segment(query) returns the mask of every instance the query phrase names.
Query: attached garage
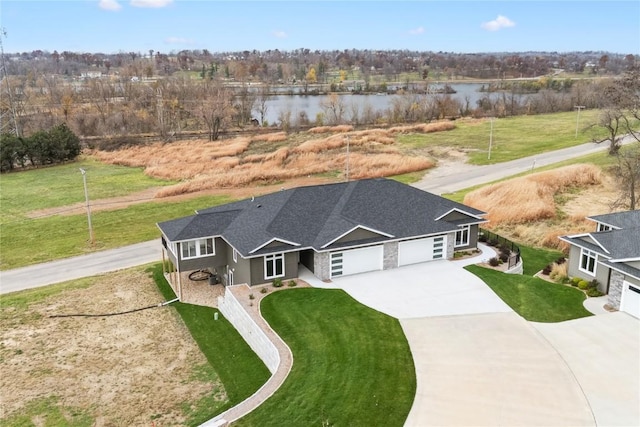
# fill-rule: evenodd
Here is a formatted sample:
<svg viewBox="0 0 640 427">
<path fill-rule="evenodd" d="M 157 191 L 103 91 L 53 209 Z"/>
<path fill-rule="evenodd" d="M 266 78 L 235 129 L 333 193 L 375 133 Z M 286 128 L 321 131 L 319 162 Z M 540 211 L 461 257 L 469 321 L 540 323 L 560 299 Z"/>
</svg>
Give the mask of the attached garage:
<svg viewBox="0 0 640 427">
<path fill-rule="evenodd" d="M 429 261 L 435 259 L 440 259 L 445 258 L 446 246 L 446 236 L 438 236 L 436 237 L 432 237 L 399 242 L 398 251 L 398 265 L 401 266 L 419 263 Z"/>
<path fill-rule="evenodd" d="M 625 280 L 623 283 L 623 288 L 622 292 L 620 310 L 630 314 L 635 317 L 640 319 L 640 287 L 633 285 Z"/>
<path fill-rule="evenodd" d="M 367 247 L 347 250 L 336 252 L 332 252 L 330 257 L 331 269 L 331 277 L 335 277 L 360 273 L 379 270 L 383 270 L 383 247 L 381 245 Z"/>
</svg>

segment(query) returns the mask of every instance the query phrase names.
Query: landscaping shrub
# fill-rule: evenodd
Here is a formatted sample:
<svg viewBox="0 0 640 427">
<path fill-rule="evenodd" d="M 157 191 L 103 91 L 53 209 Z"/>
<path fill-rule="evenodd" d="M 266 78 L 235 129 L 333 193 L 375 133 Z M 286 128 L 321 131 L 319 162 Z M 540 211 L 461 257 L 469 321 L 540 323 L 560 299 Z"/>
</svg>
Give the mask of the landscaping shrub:
<svg viewBox="0 0 640 427">
<path fill-rule="evenodd" d="M 493 267 L 498 267 L 496 266 L 500 265 L 500 260 L 496 257 L 492 257 L 489 261 L 489 265 Z"/>
<path fill-rule="evenodd" d="M 278 288 L 283 286 L 283 282 L 281 278 L 274 278 L 272 282 L 273 287 Z"/>
<path fill-rule="evenodd" d="M 574 277 L 571 279 L 571 283 L 575 286 L 579 285 L 578 284 L 582 279 L 578 277 Z"/>
<path fill-rule="evenodd" d="M 509 259 L 510 254 L 501 253 L 499 256 L 500 261 L 504 263 L 508 261 Z"/>
<path fill-rule="evenodd" d="M 582 290 L 586 290 L 589 286 L 589 282 L 585 281 L 586 280 L 582 280 L 578 282 L 578 288 Z"/>
<path fill-rule="evenodd" d="M 588 288 L 593 289 L 597 289 L 599 285 L 599 282 L 595 279 L 593 279 L 593 280 L 589 282 Z"/>
<path fill-rule="evenodd" d="M 297 284 L 295 280 L 291 280 L 288 282 L 288 286 L 291 287 L 295 287 Z"/>
<path fill-rule="evenodd" d="M 547 264 L 542 271 L 542 274 L 545 275 L 550 275 L 550 274 L 552 270 L 552 266 L 551 264 Z"/>
<path fill-rule="evenodd" d="M 566 262 L 566 258 L 565 257 L 562 257 L 558 258 L 555 262 L 556 264 L 561 265 L 565 263 Z"/>
<path fill-rule="evenodd" d="M 264 287 L 259 291 L 263 294 L 266 294 L 268 291 L 266 287 Z"/>
<path fill-rule="evenodd" d="M 487 242 L 487 236 L 481 233 L 478 237 L 478 241 L 483 243 Z"/>
<path fill-rule="evenodd" d="M 589 288 L 586 293 L 588 297 L 598 297 L 603 295 L 605 295 L 596 288 Z"/>
</svg>

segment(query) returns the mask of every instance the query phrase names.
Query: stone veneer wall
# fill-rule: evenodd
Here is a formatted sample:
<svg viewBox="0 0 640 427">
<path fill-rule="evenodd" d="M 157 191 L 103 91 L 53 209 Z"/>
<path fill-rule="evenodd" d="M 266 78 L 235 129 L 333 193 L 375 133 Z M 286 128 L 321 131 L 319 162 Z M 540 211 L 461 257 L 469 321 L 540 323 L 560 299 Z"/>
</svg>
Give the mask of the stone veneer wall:
<svg viewBox="0 0 640 427">
<path fill-rule="evenodd" d="M 330 280 L 330 254 L 326 252 L 318 253 L 314 251 L 314 272 L 315 276 L 322 280 Z"/>
<path fill-rule="evenodd" d="M 608 294 L 608 304 L 612 307 L 618 310 L 620 309 L 620 305 L 622 292 L 623 288 L 624 275 L 618 271 L 612 270 L 610 278 L 610 284 Z"/>
<path fill-rule="evenodd" d="M 265 334 L 245 310 L 227 286 L 224 296 L 218 297 L 218 308 L 241 335 L 244 339 L 265 364 L 271 373 L 275 373 L 280 363 L 280 359 L 278 351 L 274 344 L 269 340 Z"/>
<path fill-rule="evenodd" d="M 453 259 L 454 253 L 455 237 L 455 233 L 451 233 L 446 235 L 447 248 L 446 249 L 445 259 Z"/>
<path fill-rule="evenodd" d="M 399 267 L 398 266 L 398 262 L 399 242 L 387 242 L 383 244 L 383 269 L 385 270 Z"/>
</svg>

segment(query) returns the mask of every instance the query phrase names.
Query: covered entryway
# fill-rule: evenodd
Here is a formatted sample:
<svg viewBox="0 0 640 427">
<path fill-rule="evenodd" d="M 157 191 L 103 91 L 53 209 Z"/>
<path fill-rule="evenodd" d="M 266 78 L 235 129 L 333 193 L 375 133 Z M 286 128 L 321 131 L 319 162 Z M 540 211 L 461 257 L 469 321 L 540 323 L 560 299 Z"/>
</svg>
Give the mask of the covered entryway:
<svg viewBox="0 0 640 427">
<path fill-rule="evenodd" d="M 380 245 L 348 250 L 337 252 L 332 252 L 330 256 L 331 270 L 331 278 L 336 277 L 378 270 L 382 270 L 383 266 L 383 247 Z"/>
<path fill-rule="evenodd" d="M 438 236 L 436 237 L 432 237 L 399 242 L 398 251 L 398 265 L 402 266 L 419 263 L 436 259 L 441 259 L 445 258 L 446 236 Z"/>
<path fill-rule="evenodd" d="M 637 318 L 640 318 L 640 288 L 626 281 L 623 281 L 623 288 L 622 292 L 620 310 L 629 314 Z"/>
</svg>

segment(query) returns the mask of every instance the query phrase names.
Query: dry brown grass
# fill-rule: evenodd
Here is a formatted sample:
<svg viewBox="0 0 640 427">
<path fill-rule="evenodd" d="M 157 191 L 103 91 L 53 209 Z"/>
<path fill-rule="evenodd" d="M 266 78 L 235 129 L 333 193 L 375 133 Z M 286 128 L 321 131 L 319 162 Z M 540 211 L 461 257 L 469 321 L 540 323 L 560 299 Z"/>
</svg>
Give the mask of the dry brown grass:
<svg viewBox="0 0 640 427">
<path fill-rule="evenodd" d="M 288 137 L 285 132 L 278 132 L 274 133 L 260 134 L 250 137 L 252 142 L 277 142 L 286 141 Z"/>
<path fill-rule="evenodd" d="M 112 152 L 95 152 L 96 157 L 105 162 L 145 168 L 145 174 L 158 178 L 183 181 L 178 184 L 161 188 L 155 197 L 165 197 L 216 189 L 226 189 L 259 184 L 265 184 L 312 175 L 346 170 L 346 145 L 348 139 L 350 148 L 350 176 L 355 179 L 389 176 L 422 170 L 433 167 L 434 163 L 427 157 L 405 155 L 401 153 L 395 143 L 394 132 L 387 129 L 373 129 L 354 131 L 352 126 L 317 127 L 311 134 L 297 134 L 289 137 L 283 132 L 272 133 L 213 142 L 200 140 L 182 141 L 169 144 L 160 143 L 127 148 Z M 429 126 L 412 126 L 413 131 L 425 131 Z M 323 137 L 308 137 L 325 132 L 331 133 Z"/>
<path fill-rule="evenodd" d="M 309 132 L 314 134 L 323 133 L 341 133 L 353 131 L 353 126 L 349 125 L 338 125 L 334 126 L 321 126 L 310 128 Z"/>
<path fill-rule="evenodd" d="M 450 121 L 443 122 L 427 123 L 423 123 L 411 125 L 399 126 L 393 127 L 388 130 L 392 133 L 427 133 L 445 131 L 452 130 L 456 127 L 454 123 Z"/>
<path fill-rule="evenodd" d="M 487 212 L 487 217 L 490 221 L 489 227 L 493 227 L 503 224 L 510 224 L 525 223 L 553 218 L 556 216 L 556 206 L 554 196 L 570 188 L 579 188 L 601 183 L 601 170 L 595 166 L 579 164 L 539 173 L 494 184 L 471 192 L 465 196 L 464 203 Z"/>
</svg>

